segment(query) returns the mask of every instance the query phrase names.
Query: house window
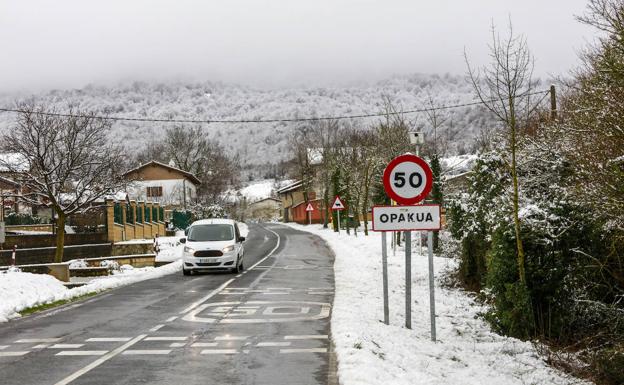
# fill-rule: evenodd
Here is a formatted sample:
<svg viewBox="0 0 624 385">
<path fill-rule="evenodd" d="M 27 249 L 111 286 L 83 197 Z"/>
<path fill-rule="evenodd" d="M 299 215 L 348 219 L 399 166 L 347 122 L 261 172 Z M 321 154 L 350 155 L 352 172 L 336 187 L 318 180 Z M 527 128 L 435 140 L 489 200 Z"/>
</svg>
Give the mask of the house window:
<svg viewBox="0 0 624 385">
<path fill-rule="evenodd" d="M 148 187 L 147 188 L 147 197 L 162 197 L 162 186 L 150 186 Z"/>
</svg>

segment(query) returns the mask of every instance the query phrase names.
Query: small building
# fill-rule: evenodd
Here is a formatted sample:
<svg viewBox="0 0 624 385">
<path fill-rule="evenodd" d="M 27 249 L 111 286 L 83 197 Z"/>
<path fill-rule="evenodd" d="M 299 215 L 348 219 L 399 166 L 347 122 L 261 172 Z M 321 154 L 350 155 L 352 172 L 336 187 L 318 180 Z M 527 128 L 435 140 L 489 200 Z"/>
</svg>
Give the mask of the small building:
<svg viewBox="0 0 624 385">
<path fill-rule="evenodd" d="M 197 198 L 197 188 L 202 184 L 194 174 L 166 164 L 155 161 L 151 161 L 131 170 L 127 171 L 124 176 L 130 183 L 128 187 L 129 198 L 133 200 L 142 201 L 149 201 L 158 203 L 162 206 L 174 208 L 186 208 L 188 204 L 195 202 Z"/>
<path fill-rule="evenodd" d="M 323 223 L 322 199 L 316 199 L 317 195 L 316 191 L 307 190 L 307 201 L 305 198 L 305 193 L 303 181 L 297 181 L 283 187 L 277 191 L 281 201 L 283 214 L 283 222 L 296 222 L 302 224 L 309 223 L 310 215 L 306 210 L 308 203 L 310 203 L 314 209 L 311 213 L 311 218 L 313 223 Z"/>
<path fill-rule="evenodd" d="M 267 197 L 248 204 L 246 211 L 246 217 L 250 219 L 255 219 L 265 221 L 275 220 L 280 218 L 282 215 L 282 201 L 278 199 L 271 197 Z"/>
</svg>

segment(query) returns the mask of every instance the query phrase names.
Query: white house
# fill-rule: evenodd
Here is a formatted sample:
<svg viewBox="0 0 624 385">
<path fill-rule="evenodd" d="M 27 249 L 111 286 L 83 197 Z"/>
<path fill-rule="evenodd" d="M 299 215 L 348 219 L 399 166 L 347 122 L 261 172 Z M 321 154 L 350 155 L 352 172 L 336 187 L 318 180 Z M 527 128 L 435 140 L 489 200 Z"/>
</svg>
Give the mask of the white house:
<svg viewBox="0 0 624 385">
<path fill-rule="evenodd" d="M 164 206 L 177 207 L 183 208 L 197 199 L 197 188 L 202 184 L 194 174 L 166 164 L 155 161 L 151 161 L 125 173 L 124 176 L 131 182 L 128 187 L 128 192 L 130 199 L 157 202 Z"/>
</svg>

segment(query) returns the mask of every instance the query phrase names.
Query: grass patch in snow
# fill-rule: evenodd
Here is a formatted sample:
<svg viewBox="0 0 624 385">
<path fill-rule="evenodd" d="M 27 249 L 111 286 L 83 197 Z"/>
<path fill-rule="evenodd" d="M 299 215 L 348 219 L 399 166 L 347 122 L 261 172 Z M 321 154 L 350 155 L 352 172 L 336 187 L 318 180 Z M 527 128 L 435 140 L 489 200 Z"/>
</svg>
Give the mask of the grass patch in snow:
<svg viewBox="0 0 624 385">
<path fill-rule="evenodd" d="M 53 308 L 58 307 L 70 303 L 79 301 L 87 298 L 92 297 L 102 292 L 98 292 L 94 291 L 95 292 L 90 292 L 76 297 L 70 298 L 72 299 L 59 300 L 30 307 L 24 309 L 19 312 L 20 316 L 24 316 L 44 311 Z"/>
</svg>

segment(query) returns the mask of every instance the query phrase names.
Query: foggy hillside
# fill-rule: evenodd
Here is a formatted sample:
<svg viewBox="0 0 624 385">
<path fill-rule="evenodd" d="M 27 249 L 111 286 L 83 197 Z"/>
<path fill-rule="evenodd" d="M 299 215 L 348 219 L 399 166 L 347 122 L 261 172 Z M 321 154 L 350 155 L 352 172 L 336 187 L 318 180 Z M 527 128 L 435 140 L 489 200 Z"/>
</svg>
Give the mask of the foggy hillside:
<svg viewBox="0 0 624 385">
<path fill-rule="evenodd" d="M 128 83 L 110 87 L 90 85 L 81 89 L 56 90 L 34 95 L 35 100 L 62 110 L 70 103 L 95 112 L 112 116 L 167 119 L 266 119 L 352 115 L 381 112 L 384 97 L 388 97 L 398 109 L 408 110 L 427 106 L 428 95 L 432 96 L 436 105 L 460 104 L 476 100 L 470 84 L 461 76 L 413 75 L 393 77 L 380 82 L 339 87 L 301 87 L 273 89 L 264 89 L 214 82 Z M 248 170 L 259 169 L 258 165 L 289 159 L 288 132 L 299 123 L 253 123 L 249 124 L 203 124 L 206 134 L 222 143 L 230 152 L 239 154 L 243 166 Z M 478 106 L 443 111 L 448 119 L 441 131 L 451 142 L 451 154 L 470 152 L 475 135 L 482 127 L 493 124 L 490 117 Z M 160 137 L 168 123 L 117 122 L 113 125 L 130 149 L 139 147 L 149 141 Z M 427 131 L 427 117 L 423 113 L 407 115 L 415 129 Z M 25 95 L 1 95 L 0 106 L 13 106 L 16 100 L 24 99 Z M 15 114 L 0 113 L 0 129 L 11 127 Z M 365 118 L 354 123 L 370 126 L 380 118 Z"/>
</svg>

